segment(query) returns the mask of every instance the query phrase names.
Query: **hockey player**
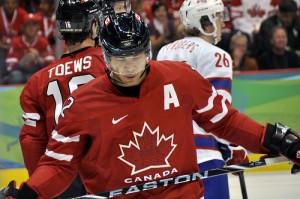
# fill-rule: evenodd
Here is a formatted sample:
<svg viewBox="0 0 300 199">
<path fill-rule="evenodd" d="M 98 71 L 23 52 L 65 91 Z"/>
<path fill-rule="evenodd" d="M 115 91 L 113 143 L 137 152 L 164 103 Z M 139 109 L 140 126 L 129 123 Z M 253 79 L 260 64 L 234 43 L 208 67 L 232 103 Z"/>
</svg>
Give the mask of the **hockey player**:
<svg viewBox="0 0 300 199">
<path fill-rule="evenodd" d="M 16 198 L 50 198 L 54 197 L 66 189 L 79 171 L 87 190 L 91 194 L 124 187 L 154 180 L 166 179 L 179 175 L 193 173 L 198 171 L 193 129 L 191 121 L 193 120 L 206 131 L 212 133 L 221 138 L 242 146 L 253 152 L 282 154 L 300 165 L 300 136 L 289 128 L 280 124 L 267 124 L 263 126 L 234 109 L 223 95 L 219 95 L 210 83 L 188 65 L 182 62 L 168 61 L 149 61 L 151 57 L 151 51 L 149 29 L 138 14 L 131 12 L 107 17 L 101 35 L 103 53 L 109 73 L 98 78 L 74 91 L 65 103 L 59 118 L 59 123 L 53 131 L 45 154 L 41 159 L 38 167 L 33 174 L 22 187 Z M 203 196 L 203 187 L 201 181 L 177 184 L 124 195 L 122 198 L 180 198 L 195 199 Z M 116 191 L 113 196 L 119 196 L 120 192 Z"/>
<path fill-rule="evenodd" d="M 39 160 L 45 152 L 54 126 L 58 123 L 58 118 L 64 102 L 74 90 L 98 76 L 104 74 L 105 65 L 102 54 L 102 49 L 94 47 L 94 39 L 99 33 L 99 17 L 101 12 L 99 4 L 95 1 L 87 1 L 87 2 L 72 0 L 60 0 L 58 6 L 56 16 L 57 24 L 62 38 L 66 43 L 67 53 L 63 55 L 61 59 L 53 62 L 45 68 L 34 74 L 25 86 L 20 97 L 20 103 L 24 112 L 23 117 L 25 123 L 22 128 L 20 134 L 20 140 L 24 161 L 30 177 L 37 167 Z M 58 198 L 69 198 L 84 194 L 85 190 L 79 178 L 77 178 L 67 191 Z"/>
<path fill-rule="evenodd" d="M 157 60 L 170 60 L 186 62 L 204 77 L 209 80 L 211 84 L 215 87 L 218 93 L 231 103 L 232 97 L 231 98 L 232 66 L 232 60 L 229 54 L 220 48 L 214 45 L 221 40 L 222 29 L 225 25 L 223 21 L 223 16 L 224 6 L 222 0 L 209 0 L 205 1 L 189 0 L 185 0 L 180 9 L 180 14 L 181 20 L 185 27 L 185 37 L 172 43 L 166 45 L 158 52 Z M 223 167 L 227 160 L 227 165 L 232 164 L 239 164 L 248 162 L 246 152 L 242 147 L 236 146 L 231 146 L 223 140 L 218 140 L 210 133 L 206 132 L 193 121 L 195 137 L 195 142 L 197 149 L 197 160 L 200 170 L 203 171 Z M 203 179 L 205 198 L 212 199 L 230 199 L 229 194 L 228 179 L 227 175 L 223 175 L 212 178 Z"/>
</svg>

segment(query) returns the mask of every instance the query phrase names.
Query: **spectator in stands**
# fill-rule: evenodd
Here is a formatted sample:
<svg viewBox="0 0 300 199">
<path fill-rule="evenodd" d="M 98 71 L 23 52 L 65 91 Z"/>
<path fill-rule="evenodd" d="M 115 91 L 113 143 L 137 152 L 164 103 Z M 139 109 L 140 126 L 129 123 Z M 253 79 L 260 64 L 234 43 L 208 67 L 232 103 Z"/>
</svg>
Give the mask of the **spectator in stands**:
<svg viewBox="0 0 300 199">
<path fill-rule="evenodd" d="M 233 70 L 239 71 L 258 70 L 258 66 L 255 59 L 249 56 L 248 47 L 248 39 L 247 35 L 246 35 L 240 31 L 239 31 L 231 37 L 230 44 L 230 54 L 232 58 L 233 62 Z"/>
<path fill-rule="evenodd" d="M 144 14 L 145 12 L 145 20 L 146 18 L 145 23 L 146 21 L 148 25 L 153 19 L 151 8 L 150 4 L 151 5 L 156 1 L 154 0 L 143 0 L 142 5 L 142 9 Z"/>
<path fill-rule="evenodd" d="M 249 35 L 251 39 L 253 38 L 253 34 L 257 34 L 259 30 L 261 24 L 263 20 L 264 20 L 268 17 L 275 14 L 279 3 L 279 0 L 250 0 L 252 1 L 246 0 L 232 0 L 231 5 L 231 14 L 233 26 L 235 30 L 239 30 Z"/>
<path fill-rule="evenodd" d="M 179 14 L 179 10 L 183 2 L 183 0 L 164 0 L 165 3 L 168 9 L 168 11 L 171 15 L 171 16 L 174 20 L 175 26 L 181 25 L 181 22 Z M 184 31 L 184 27 L 182 24 L 182 30 L 180 31 Z M 184 35 L 181 36 L 184 37 Z"/>
<path fill-rule="evenodd" d="M 274 69 L 287 68 L 291 68 L 300 67 L 299 57 L 297 56 L 295 52 L 292 51 L 287 49 L 287 34 L 285 28 L 284 28 L 280 26 L 276 26 L 278 27 L 274 27 L 271 33 L 271 39 L 269 40 L 271 45 L 271 50 L 264 52 L 258 57 L 258 62 L 260 70 L 261 69 Z"/>
<path fill-rule="evenodd" d="M 297 10 L 298 8 L 297 15 L 300 16 L 300 0 L 294 0 L 297 4 Z"/>
<path fill-rule="evenodd" d="M 263 21 L 259 32 L 259 42 L 258 44 L 259 46 L 257 54 L 258 55 L 267 50 L 271 49 L 270 39 L 271 37 L 271 33 L 272 29 L 276 26 L 281 26 L 285 29 L 287 33 L 288 43 L 287 48 L 288 46 L 291 50 L 298 51 L 300 50 L 300 18 L 296 15 L 297 9 L 297 5 L 295 1 L 291 0 L 282 0 L 279 6 L 279 10 L 277 14 L 270 17 Z"/>
<path fill-rule="evenodd" d="M 233 29 L 237 31 L 241 31 L 247 34 L 249 38 L 250 43 L 249 48 L 252 54 L 257 51 L 258 46 L 257 43 L 258 37 L 258 33 L 261 24 L 263 20 L 272 15 L 276 14 L 279 3 L 280 0 L 250 0 L 252 1 L 244 0 L 232 0 L 231 5 L 231 14 Z"/>
<path fill-rule="evenodd" d="M 149 24 L 150 22 L 150 20 L 148 18 L 147 13 L 146 13 L 144 8 L 149 7 L 151 7 L 148 5 L 152 5 L 152 1 L 151 3 L 147 5 L 148 1 L 144 2 L 146 1 L 140 0 L 131 0 L 131 8 L 133 12 L 134 10 L 134 12 L 139 14 L 146 23 Z"/>
<path fill-rule="evenodd" d="M 6 72 L 5 61 L 10 45 L 12 39 L 21 34 L 21 25 L 24 21 L 25 18 L 28 14 L 24 9 L 18 6 L 18 0 L 4 0 L 2 1 L 2 5 L 0 8 L 0 83 L 2 79 L 2 78 Z"/>
<path fill-rule="evenodd" d="M 55 10 L 55 0 L 41 0 L 39 6 L 39 11 L 35 14 L 39 21 L 40 29 L 39 34 L 43 36 L 48 39 L 49 44 L 51 45 L 52 49 L 54 49 L 55 45 L 55 37 L 56 29 Z"/>
<path fill-rule="evenodd" d="M 28 78 L 33 74 L 54 60 L 54 57 L 50 46 L 47 39 L 42 36 L 38 36 L 39 26 L 38 21 L 31 13 L 26 20 L 23 25 L 23 34 L 20 36 L 12 40 L 10 49 L 6 61 L 8 74 L 4 83 L 13 84 L 26 83 Z"/>
<path fill-rule="evenodd" d="M 40 1 L 41 0 L 19 0 L 20 2 L 20 6 L 24 8 L 28 13 L 36 13 L 38 10 L 39 5 Z"/>
<path fill-rule="evenodd" d="M 158 52 L 163 45 L 164 47 L 164 45 L 172 42 L 179 38 L 178 33 L 174 24 L 174 21 L 168 16 L 168 12 L 167 8 L 165 4 L 159 1 L 155 1 L 152 5 L 152 9 L 153 19 L 150 23 L 149 25 L 150 33 L 150 37 L 153 53 L 153 57 L 152 57 L 155 61 Z"/>
</svg>

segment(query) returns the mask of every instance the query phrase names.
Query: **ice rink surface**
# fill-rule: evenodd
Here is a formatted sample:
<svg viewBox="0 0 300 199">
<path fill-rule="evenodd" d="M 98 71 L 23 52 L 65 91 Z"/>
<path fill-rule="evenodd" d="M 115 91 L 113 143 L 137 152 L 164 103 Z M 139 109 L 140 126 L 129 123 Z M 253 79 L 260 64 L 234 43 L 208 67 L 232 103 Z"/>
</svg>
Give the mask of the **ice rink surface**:
<svg viewBox="0 0 300 199">
<path fill-rule="evenodd" d="M 266 172 L 246 173 L 244 174 L 245 178 L 246 188 L 247 186 L 248 199 L 300 199 L 300 173 L 295 175 L 290 174 L 289 171 L 279 171 L 277 172 Z M 242 195 L 239 181 L 239 177 L 232 174 L 229 174 L 230 198 L 233 199 L 243 199 Z"/>
</svg>

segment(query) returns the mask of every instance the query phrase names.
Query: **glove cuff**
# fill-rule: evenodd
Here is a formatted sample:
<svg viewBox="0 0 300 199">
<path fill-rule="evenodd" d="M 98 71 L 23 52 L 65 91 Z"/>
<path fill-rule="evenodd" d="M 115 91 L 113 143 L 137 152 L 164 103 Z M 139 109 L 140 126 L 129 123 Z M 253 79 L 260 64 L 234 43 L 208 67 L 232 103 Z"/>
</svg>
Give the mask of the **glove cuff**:
<svg viewBox="0 0 300 199">
<path fill-rule="evenodd" d="M 278 156 L 280 151 L 279 144 L 275 144 L 276 141 L 276 143 L 280 140 L 276 139 L 275 134 L 277 134 L 278 129 L 275 125 L 269 124 L 268 124 L 266 128 L 264 139 L 262 144 L 263 146 L 264 147 L 269 150 L 269 154 L 271 154 L 273 156 Z M 282 133 L 281 134 L 282 136 Z"/>
<path fill-rule="evenodd" d="M 18 195 L 18 199 L 36 199 L 38 198 L 38 194 L 31 188 L 25 183 L 24 183 Z"/>
</svg>

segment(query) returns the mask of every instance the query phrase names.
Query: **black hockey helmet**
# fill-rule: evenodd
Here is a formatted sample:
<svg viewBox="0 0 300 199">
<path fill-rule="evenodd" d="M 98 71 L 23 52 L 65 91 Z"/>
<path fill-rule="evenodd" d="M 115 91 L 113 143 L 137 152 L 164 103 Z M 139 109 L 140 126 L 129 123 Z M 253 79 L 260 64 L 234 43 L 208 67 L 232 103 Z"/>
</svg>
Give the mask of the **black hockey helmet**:
<svg viewBox="0 0 300 199">
<path fill-rule="evenodd" d="M 115 56 L 130 56 L 135 55 L 142 52 L 146 52 L 147 57 L 151 58 L 150 32 L 146 23 L 142 20 L 140 16 L 132 11 L 128 13 L 120 13 L 115 15 L 113 14 L 106 17 L 104 21 L 104 26 L 101 32 L 101 41 L 104 55 Z"/>
<path fill-rule="evenodd" d="M 97 0 L 59 0 L 58 7 L 56 13 L 57 27 L 61 33 L 78 33 L 91 32 L 91 28 L 93 23 L 97 22 L 99 27 L 102 23 L 101 24 L 102 17 L 101 6 Z"/>
<path fill-rule="evenodd" d="M 122 57 L 137 56 L 144 52 L 145 54 L 145 67 L 139 69 L 144 70 L 150 65 L 148 63 L 151 58 L 151 53 L 150 32 L 148 27 L 146 23 L 142 20 L 140 16 L 132 11 L 116 14 L 112 14 L 106 17 L 104 21 L 104 26 L 101 32 L 101 40 L 104 59 L 109 70 L 115 73 L 123 75 L 126 73 L 121 72 L 114 67 L 111 63 L 111 57 Z M 135 71 L 136 73 L 141 71 Z"/>
</svg>

